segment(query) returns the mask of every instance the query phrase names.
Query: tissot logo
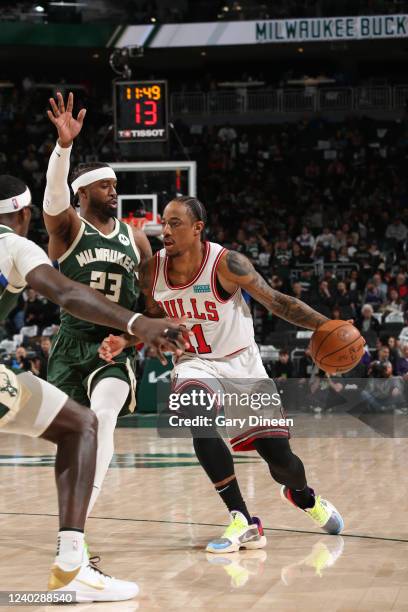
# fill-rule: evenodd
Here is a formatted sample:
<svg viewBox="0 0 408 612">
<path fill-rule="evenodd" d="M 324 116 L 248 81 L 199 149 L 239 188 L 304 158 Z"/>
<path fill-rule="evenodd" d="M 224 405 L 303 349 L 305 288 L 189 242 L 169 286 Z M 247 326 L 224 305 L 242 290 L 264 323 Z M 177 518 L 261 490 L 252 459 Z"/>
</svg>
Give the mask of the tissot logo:
<svg viewBox="0 0 408 612">
<path fill-rule="evenodd" d="M 206 285 L 194 285 L 193 289 L 194 293 L 207 293 L 211 292 L 210 285 L 208 284 L 204 284 Z"/>
</svg>

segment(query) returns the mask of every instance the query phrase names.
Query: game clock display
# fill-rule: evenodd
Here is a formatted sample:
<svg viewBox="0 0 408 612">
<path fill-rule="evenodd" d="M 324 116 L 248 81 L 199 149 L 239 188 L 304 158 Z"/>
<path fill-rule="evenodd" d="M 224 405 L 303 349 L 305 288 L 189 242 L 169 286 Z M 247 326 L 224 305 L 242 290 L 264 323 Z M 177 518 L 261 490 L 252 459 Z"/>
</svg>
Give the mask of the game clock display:
<svg viewBox="0 0 408 612">
<path fill-rule="evenodd" d="M 114 106 L 115 128 L 115 138 L 117 142 L 151 142 L 166 141 L 168 137 L 167 85 L 167 81 L 128 81 L 128 82 L 114 82 Z"/>
</svg>

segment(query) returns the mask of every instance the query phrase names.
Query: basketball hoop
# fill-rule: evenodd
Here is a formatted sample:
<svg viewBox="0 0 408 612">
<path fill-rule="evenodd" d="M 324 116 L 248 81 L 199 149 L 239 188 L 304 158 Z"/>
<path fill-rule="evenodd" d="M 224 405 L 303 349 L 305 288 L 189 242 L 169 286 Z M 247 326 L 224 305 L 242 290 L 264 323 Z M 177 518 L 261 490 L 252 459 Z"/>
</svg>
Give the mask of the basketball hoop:
<svg viewBox="0 0 408 612">
<path fill-rule="evenodd" d="M 135 227 L 145 232 L 147 236 L 159 236 L 162 232 L 161 217 L 158 213 L 156 216 L 156 220 L 154 221 L 152 212 L 146 212 L 145 216 L 139 217 L 134 217 L 132 212 L 127 218 L 123 218 L 122 221 Z"/>
</svg>

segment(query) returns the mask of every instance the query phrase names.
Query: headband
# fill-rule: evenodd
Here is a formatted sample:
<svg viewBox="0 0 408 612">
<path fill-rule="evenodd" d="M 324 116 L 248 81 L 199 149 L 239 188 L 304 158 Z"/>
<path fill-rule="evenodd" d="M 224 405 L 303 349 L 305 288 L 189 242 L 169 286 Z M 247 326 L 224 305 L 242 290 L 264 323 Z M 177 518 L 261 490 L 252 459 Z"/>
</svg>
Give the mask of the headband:
<svg viewBox="0 0 408 612">
<path fill-rule="evenodd" d="M 16 196 L 11 197 L 6 199 L 0 200 L 0 214 L 11 213 L 16 212 L 21 209 L 30 205 L 32 200 L 30 191 L 28 187 L 26 187 L 26 190 L 22 193 Z"/>
<path fill-rule="evenodd" d="M 73 191 L 74 195 L 76 195 L 80 187 L 85 187 L 96 181 L 106 179 L 116 179 L 116 175 L 114 171 L 110 166 L 104 167 L 89 171 L 84 173 L 77 178 L 71 183 L 71 187 Z"/>
</svg>

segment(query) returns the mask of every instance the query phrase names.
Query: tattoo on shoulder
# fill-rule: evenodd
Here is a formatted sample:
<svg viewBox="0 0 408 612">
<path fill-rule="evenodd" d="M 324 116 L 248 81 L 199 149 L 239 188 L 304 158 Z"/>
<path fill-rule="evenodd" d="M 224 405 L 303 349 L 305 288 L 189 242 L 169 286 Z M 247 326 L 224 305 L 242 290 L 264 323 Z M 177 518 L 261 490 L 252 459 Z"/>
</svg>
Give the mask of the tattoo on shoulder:
<svg viewBox="0 0 408 612">
<path fill-rule="evenodd" d="M 228 269 L 232 273 L 238 276 L 245 276 L 252 273 L 253 269 L 252 265 L 246 257 L 239 253 L 235 251 L 228 251 L 226 259 Z"/>
</svg>

